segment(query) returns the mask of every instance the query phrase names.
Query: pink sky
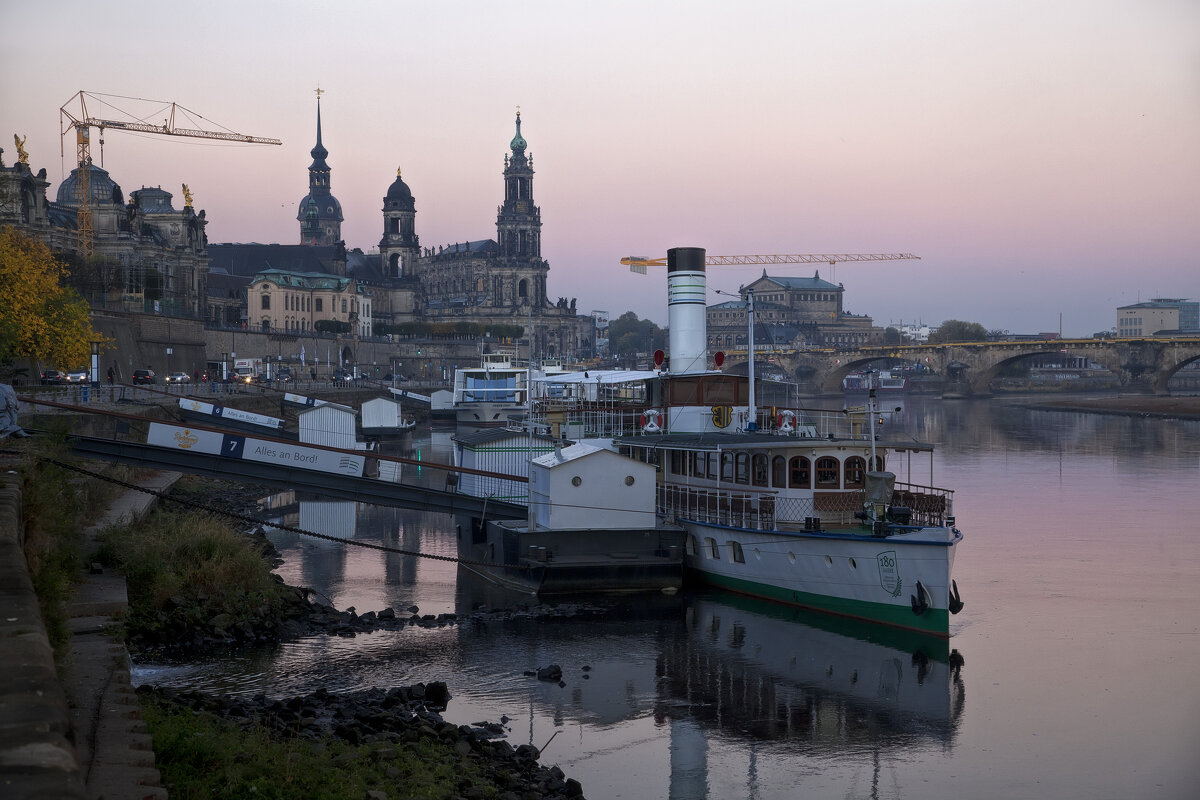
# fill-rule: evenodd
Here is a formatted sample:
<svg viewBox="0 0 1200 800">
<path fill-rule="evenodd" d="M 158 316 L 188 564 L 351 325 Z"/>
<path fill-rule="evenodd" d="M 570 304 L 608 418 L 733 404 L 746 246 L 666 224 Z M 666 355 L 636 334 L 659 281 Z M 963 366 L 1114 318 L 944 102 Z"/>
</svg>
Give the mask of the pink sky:
<svg viewBox="0 0 1200 800">
<path fill-rule="evenodd" d="M 1115 326 L 1115 307 L 1156 296 L 1200 298 L 1200 8 L 1195 0 L 1117 0 L 874 2 L 342 3 L 212 1 L 184 6 L 136 0 L 113 6 L 89 2 L 9 3 L 0 14 L 6 34 L 0 62 L 0 141 L 8 165 L 16 159 L 12 133 L 26 135 L 33 168 L 47 168 L 52 193 L 73 164 L 72 142 L 60 158 L 58 109 L 78 90 L 179 102 L 229 130 L 283 139 L 283 147 L 251 147 L 108 131 L 103 163 L 125 192 L 161 184 L 182 207 L 180 184 L 186 182 L 209 220 L 209 242 L 298 242 L 297 203 L 306 193 L 319 81 L 333 193 L 343 203 L 346 245 L 370 250 L 382 234 L 382 198 L 399 165 L 417 200 L 417 232 L 426 247 L 494 236 L 503 164 L 517 104 L 534 162 L 551 296 L 577 297 L 579 310 L 632 311 L 665 324 L 665 278 L 630 274 L 617 263 L 622 255 L 662 255 L 672 245 L 704 246 L 713 255 L 749 253 L 912 252 L 922 261 L 839 265 L 848 310 L 889 321 L 964 319 L 1015 332 L 1057 331 L 1081 336 Z M 710 288 L 734 291 L 762 269 L 711 269 Z M 811 265 L 771 268 L 771 274 L 812 275 Z M 114 100 L 120 110 L 152 108 Z"/>
</svg>

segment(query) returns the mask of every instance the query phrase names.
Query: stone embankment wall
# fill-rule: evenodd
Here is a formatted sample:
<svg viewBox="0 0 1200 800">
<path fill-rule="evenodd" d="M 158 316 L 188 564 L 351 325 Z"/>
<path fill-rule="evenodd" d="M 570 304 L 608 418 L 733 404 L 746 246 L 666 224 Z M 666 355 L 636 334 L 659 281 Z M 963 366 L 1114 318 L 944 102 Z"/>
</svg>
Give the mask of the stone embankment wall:
<svg viewBox="0 0 1200 800">
<path fill-rule="evenodd" d="M 0 634 L 4 655 L 0 684 L 0 796 L 14 800 L 31 800 L 35 798 L 87 798 L 74 743 L 67 697 L 57 675 L 53 653 L 41 617 L 23 550 L 20 490 L 12 480 L 0 488 Z"/>
</svg>

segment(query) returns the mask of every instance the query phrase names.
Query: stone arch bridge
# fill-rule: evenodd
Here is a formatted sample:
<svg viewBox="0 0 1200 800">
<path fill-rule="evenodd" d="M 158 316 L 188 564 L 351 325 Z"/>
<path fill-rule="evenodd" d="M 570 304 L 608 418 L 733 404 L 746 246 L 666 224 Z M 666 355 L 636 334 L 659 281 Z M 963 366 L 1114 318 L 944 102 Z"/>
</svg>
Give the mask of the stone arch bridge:
<svg viewBox="0 0 1200 800">
<path fill-rule="evenodd" d="M 847 350 L 799 350 L 773 351 L 757 348 L 756 371 L 782 371 L 787 379 L 813 384 L 823 393 L 840 393 L 843 378 L 849 373 L 881 360 L 924 364 L 934 373 L 946 377 L 956 393 L 988 396 L 991 382 L 1006 365 L 1032 358 L 1050 356 L 1085 358 L 1103 366 L 1117 376 L 1122 391 L 1164 395 L 1168 393 L 1167 382 L 1182 367 L 1200 358 L 1200 336 L 1186 337 L 1131 339 L 1092 339 L 1007 342 L 982 342 L 870 347 Z M 726 352 L 725 371 L 745 374 L 747 367 L 746 349 Z"/>
</svg>

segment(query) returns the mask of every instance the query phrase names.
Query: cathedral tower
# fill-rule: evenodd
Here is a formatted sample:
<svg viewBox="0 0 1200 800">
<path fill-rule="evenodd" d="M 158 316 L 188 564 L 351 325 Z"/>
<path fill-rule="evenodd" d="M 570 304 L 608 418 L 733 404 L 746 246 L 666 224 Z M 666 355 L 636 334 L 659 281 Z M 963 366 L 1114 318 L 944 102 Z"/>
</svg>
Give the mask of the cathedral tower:
<svg viewBox="0 0 1200 800">
<path fill-rule="evenodd" d="M 533 178 L 532 159 L 526 155 L 527 142 L 521 134 L 521 120 L 519 110 L 516 116 L 516 133 L 510 144 L 512 156 L 506 156 L 504 173 L 505 193 L 504 202 L 499 210 L 497 221 L 498 242 L 501 256 L 531 259 L 540 259 L 540 210 L 533 202 Z"/>
<path fill-rule="evenodd" d="M 317 129 L 316 144 L 310 153 L 313 161 L 309 168 L 309 193 L 300 201 L 297 216 L 301 229 L 301 244 L 314 245 L 332 245 L 341 241 L 340 228 L 343 216 L 339 201 L 330 193 L 330 168 L 325 160 L 328 153 L 322 143 L 320 105 L 320 95 L 323 90 L 317 89 Z"/>
<path fill-rule="evenodd" d="M 419 238 L 415 232 L 415 200 L 407 184 L 402 179 L 398 168 L 396 178 L 389 188 L 384 199 L 384 233 L 380 243 L 380 252 L 384 272 L 388 277 L 397 278 L 415 275 L 419 249 Z"/>
<path fill-rule="evenodd" d="M 526 155 L 527 143 L 521 133 L 521 117 L 518 109 L 515 122 L 516 132 L 510 143 L 511 155 L 505 155 L 504 184 L 504 201 L 498 210 L 497 225 L 499 262 L 506 267 L 514 290 L 511 301 L 518 305 L 530 305 L 539 310 L 546 304 L 546 281 L 548 266 L 541 256 L 540 233 L 541 229 L 540 208 L 533 203 L 533 178 L 532 157 Z"/>
</svg>

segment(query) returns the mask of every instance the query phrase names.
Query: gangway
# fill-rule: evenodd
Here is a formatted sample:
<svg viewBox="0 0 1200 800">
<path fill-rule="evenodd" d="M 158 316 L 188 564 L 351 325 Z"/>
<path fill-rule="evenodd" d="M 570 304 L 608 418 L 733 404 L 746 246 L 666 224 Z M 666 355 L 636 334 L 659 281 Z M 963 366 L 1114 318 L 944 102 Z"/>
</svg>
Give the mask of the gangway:
<svg viewBox="0 0 1200 800">
<path fill-rule="evenodd" d="M 22 396 L 23 402 L 113 418 L 115 425 L 112 437 L 68 434 L 65 440 L 76 454 L 89 458 L 203 475 L 291 490 L 300 490 L 335 499 L 358 501 L 387 506 L 492 519 L 523 519 L 529 513 L 524 506 L 490 498 L 483 498 L 413 483 L 394 482 L 364 475 L 370 461 L 390 461 L 422 470 L 440 470 L 452 477 L 464 472 L 516 481 L 527 481 L 527 477 L 464 468 L 432 462 L 298 442 L 294 440 L 258 434 L 248 434 L 207 425 L 154 420 L 131 414 L 81 407 Z M 130 423 L 146 424 L 145 432 L 135 431 Z M 447 487 L 456 482 L 447 477 Z"/>
</svg>

